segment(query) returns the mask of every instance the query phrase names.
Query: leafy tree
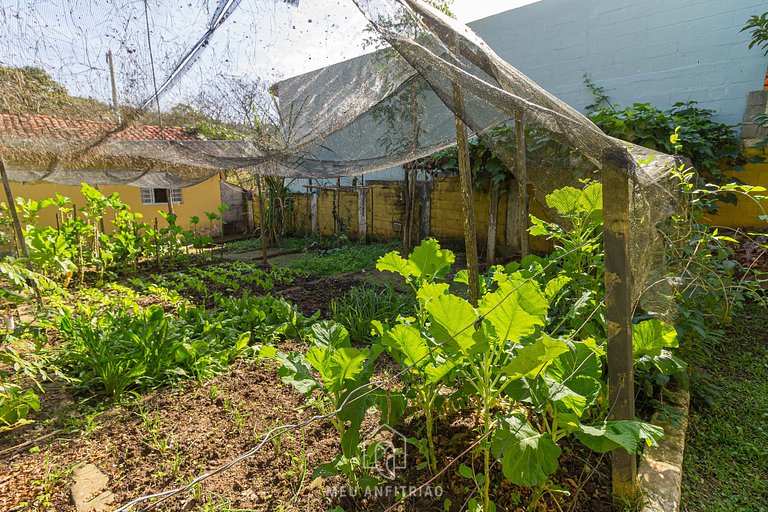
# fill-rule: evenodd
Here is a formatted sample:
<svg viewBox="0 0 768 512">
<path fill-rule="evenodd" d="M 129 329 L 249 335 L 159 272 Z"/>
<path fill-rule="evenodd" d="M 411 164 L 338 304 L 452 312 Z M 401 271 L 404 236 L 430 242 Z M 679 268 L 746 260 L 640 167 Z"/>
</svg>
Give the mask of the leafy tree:
<svg viewBox="0 0 768 512">
<path fill-rule="evenodd" d="M 768 57 L 768 12 L 766 12 L 761 15 L 752 15 L 748 20 L 746 24 L 741 31 L 750 31 L 751 39 L 749 46 L 750 49 L 756 46 L 764 51 L 764 55 Z"/>
</svg>

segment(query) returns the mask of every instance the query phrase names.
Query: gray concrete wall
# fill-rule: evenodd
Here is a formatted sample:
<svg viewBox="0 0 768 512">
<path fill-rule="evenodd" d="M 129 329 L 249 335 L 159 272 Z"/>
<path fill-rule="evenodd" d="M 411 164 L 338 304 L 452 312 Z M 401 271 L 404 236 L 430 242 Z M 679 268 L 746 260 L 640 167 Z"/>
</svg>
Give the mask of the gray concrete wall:
<svg viewBox="0 0 768 512">
<path fill-rule="evenodd" d="M 762 89 L 768 59 L 757 49 L 748 50 L 749 34 L 740 32 L 748 17 L 768 10 L 768 2 L 764 0 L 544 0 L 471 23 L 471 27 L 502 57 L 558 97 L 581 110 L 593 100 L 584 85 L 583 76 L 587 72 L 596 84 L 604 87 L 613 102 L 625 105 L 637 102 L 649 102 L 659 107 L 668 107 L 679 101 L 696 100 L 704 107 L 716 110 L 718 121 L 734 124 L 741 122 L 749 91 Z"/>
<path fill-rule="evenodd" d="M 762 89 L 768 60 L 759 49 L 748 49 L 749 34 L 740 32 L 749 16 L 768 10 L 768 0 L 542 0 L 536 3 L 501 13 L 469 24 L 498 54 L 549 91 L 579 110 L 593 102 L 593 96 L 584 83 L 584 73 L 588 74 L 596 85 L 604 87 L 612 102 L 624 105 L 648 102 L 660 108 L 667 108 L 678 102 L 695 100 L 703 107 L 715 110 L 715 118 L 720 122 L 735 124 L 742 122 L 749 92 Z M 402 180 L 402 167 L 367 175 L 366 180 Z M 303 191 L 304 181 L 297 181 L 290 188 Z"/>
</svg>

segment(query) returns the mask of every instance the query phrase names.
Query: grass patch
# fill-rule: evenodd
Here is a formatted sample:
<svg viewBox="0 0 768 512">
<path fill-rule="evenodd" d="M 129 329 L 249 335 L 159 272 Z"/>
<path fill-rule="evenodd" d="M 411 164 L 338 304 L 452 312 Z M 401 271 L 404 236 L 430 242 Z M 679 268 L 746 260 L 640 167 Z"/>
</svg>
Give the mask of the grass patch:
<svg viewBox="0 0 768 512">
<path fill-rule="evenodd" d="M 416 305 L 415 297 L 397 292 L 392 285 L 381 286 L 371 285 L 363 285 L 352 288 L 342 298 L 332 301 L 331 306 L 332 318 L 346 327 L 352 340 L 360 342 L 371 340 L 372 321 L 377 320 L 384 323 L 393 321 L 398 315 L 412 313 Z"/>
<path fill-rule="evenodd" d="M 706 371 L 711 374 L 714 384 L 720 391 L 712 407 L 702 403 L 693 404 L 685 454 L 682 511 L 764 511 L 768 505 L 768 331 L 768 310 L 759 304 L 749 304 L 728 330 L 724 343 L 711 355 L 706 365 Z"/>
<path fill-rule="evenodd" d="M 291 262 L 289 267 L 306 272 L 312 275 L 325 276 L 333 275 L 373 268 L 379 258 L 388 252 L 397 248 L 397 244 L 390 242 L 388 243 L 356 244 L 351 244 L 340 247 L 320 251 L 303 256 Z"/>
</svg>

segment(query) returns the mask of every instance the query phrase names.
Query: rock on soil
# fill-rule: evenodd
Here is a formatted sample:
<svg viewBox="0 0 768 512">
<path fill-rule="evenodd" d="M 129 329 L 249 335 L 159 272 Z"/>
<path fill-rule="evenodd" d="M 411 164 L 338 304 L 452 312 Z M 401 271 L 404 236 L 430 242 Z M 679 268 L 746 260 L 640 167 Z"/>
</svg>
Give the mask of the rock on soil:
<svg viewBox="0 0 768 512">
<path fill-rule="evenodd" d="M 75 468 L 73 472 L 72 478 L 74 482 L 70 490 L 72 500 L 76 508 L 77 512 L 105 512 L 111 510 L 111 505 L 114 501 L 114 494 L 107 489 L 108 477 L 103 473 L 93 464 L 88 463 Z"/>
</svg>

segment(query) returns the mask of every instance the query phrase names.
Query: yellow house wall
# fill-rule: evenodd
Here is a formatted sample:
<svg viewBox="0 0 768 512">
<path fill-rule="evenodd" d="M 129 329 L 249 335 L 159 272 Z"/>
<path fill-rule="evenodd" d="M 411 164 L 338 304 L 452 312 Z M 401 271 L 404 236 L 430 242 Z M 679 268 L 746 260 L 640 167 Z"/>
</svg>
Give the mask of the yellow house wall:
<svg viewBox="0 0 768 512">
<path fill-rule="evenodd" d="M 192 227 L 189 221 L 192 216 L 197 216 L 201 218 L 198 228 L 201 232 L 207 232 L 209 228 L 209 222 L 205 216 L 205 212 L 216 212 L 221 203 L 220 182 L 220 177 L 217 175 L 195 186 L 182 189 L 182 204 L 174 204 L 174 212 L 177 216 L 177 223 L 188 229 Z M 38 184 L 16 183 L 11 182 L 11 187 L 15 197 L 21 197 L 25 199 L 41 200 L 54 197 L 56 193 L 69 197 L 78 208 L 85 206 L 85 200 L 78 186 L 68 186 L 49 184 Z M 164 226 L 165 222 L 159 211 L 167 211 L 167 205 L 141 205 L 140 187 L 124 186 L 100 186 L 101 192 L 107 196 L 117 192 L 125 203 L 129 205 L 132 211 L 142 214 L 144 222 L 153 222 L 156 217 L 160 226 Z M 56 209 L 53 205 L 40 210 L 39 225 L 56 226 Z M 104 219 L 105 229 L 108 233 L 112 231 L 113 227 L 111 222 L 114 216 L 109 210 Z M 219 226 L 214 226 L 215 231 Z"/>
<path fill-rule="evenodd" d="M 768 210 L 768 201 L 764 201 L 760 204 L 740 195 L 736 205 L 728 204 L 721 204 L 717 214 L 704 218 L 711 226 L 721 226 L 733 228 L 753 228 L 764 229 L 768 228 L 768 222 L 761 220 L 758 216 L 765 215 Z M 768 151 L 747 150 L 746 156 L 763 156 L 767 162 L 756 164 L 747 164 L 742 171 L 726 173 L 737 178 L 746 184 L 768 188 Z M 759 195 L 768 195 L 766 192 L 760 192 Z"/>
</svg>

